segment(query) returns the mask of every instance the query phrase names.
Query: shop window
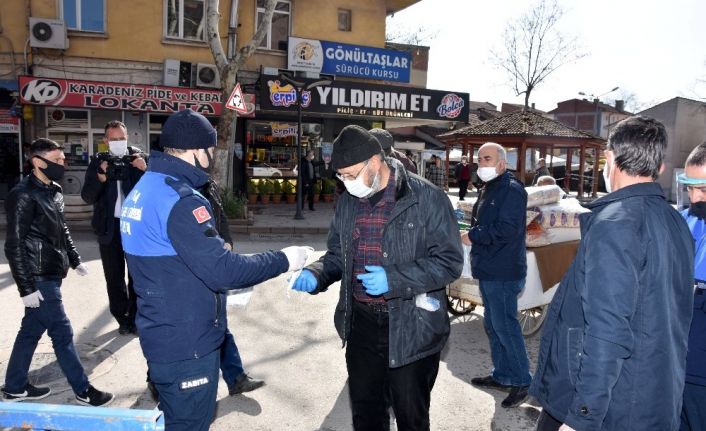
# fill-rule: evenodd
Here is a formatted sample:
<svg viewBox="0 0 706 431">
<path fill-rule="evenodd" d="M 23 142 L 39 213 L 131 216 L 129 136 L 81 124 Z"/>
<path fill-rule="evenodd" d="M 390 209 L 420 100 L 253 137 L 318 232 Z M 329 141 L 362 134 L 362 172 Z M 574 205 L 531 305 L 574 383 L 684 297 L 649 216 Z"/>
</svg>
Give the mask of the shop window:
<svg viewBox="0 0 706 431">
<path fill-rule="evenodd" d="M 204 0 L 165 0 L 166 6 L 164 10 L 166 11 L 166 36 L 170 38 L 184 39 L 189 40 L 205 41 L 205 37 L 206 15 L 205 17 L 206 6 Z"/>
<path fill-rule="evenodd" d="M 343 31 L 350 32 L 352 28 L 352 16 L 351 18 L 352 13 L 350 9 L 338 9 L 338 30 Z"/>
<path fill-rule="evenodd" d="M 259 121 L 248 121 L 246 128 L 246 158 L 249 168 L 260 167 L 268 167 L 275 168 L 272 172 L 280 172 L 282 176 L 294 176 L 291 169 L 298 164 L 296 135 L 298 123 L 274 121 L 269 122 Z M 313 123 L 302 123 L 303 132 L 302 139 L 302 156 L 310 149 L 318 150 L 322 128 L 321 124 Z M 251 176 L 255 171 L 249 170 Z"/>
<path fill-rule="evenodd" d="M 275 50 L 286 51 L 290 28 L 291 6 L 291 2 L 287 0 L 279 0 L 276 5 L 271 24 L 266 35 L 260 45 L 260 47 Z M 265 12 L 265 0 L 257 0 L 257 18 L 256 22 L 259 27 Z"/>
<path fill-rule="evenodd" d="M 105 0 L 62 0 L 61 5 L 62 18 L 66 23 L 68 28 L 72 30 L 105 33 Z"/>
<path fill-rule="evenodd" d="M 88 165 L 89 157 L 89 110 L 47 108 L 47 137 L 59 143 L 64 145 L 65 163 L 68 168 L 84 167 Z"/>
</svg>

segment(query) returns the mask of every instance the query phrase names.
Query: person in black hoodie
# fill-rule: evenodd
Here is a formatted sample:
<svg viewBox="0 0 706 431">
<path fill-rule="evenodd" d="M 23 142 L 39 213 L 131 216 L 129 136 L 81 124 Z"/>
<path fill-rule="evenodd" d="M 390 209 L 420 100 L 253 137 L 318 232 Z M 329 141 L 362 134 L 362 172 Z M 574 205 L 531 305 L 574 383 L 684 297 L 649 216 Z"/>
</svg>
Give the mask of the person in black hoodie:
<svg viewBox="0 0 706 431">
<path fill-rule="evenodd" d="M 105 125 L 104 143 L 109 146 L 109 153 L 102 153 L 93 158 L 87 168 L 81 194 L 84 201 L 94 206 L 92 225 L 95 233 L 98 237 L 99 249 L 107 287 L 110 312 L 119 324 L 119 334 L 135 333 L 136 300 L 132 279 L 129 272 L 127 285 L 125 281 L 125 261 L 120 234 L 119 220 L 121 213 L 122 202 L 146 170 L 146 158 L 137 147 L 127 147 L 127 128 L 121 121 L 111 121 Z M 121 178 L 109 177 L 110 163 L 106 158 L 110 157 L 114 159 L 128 155 L 134 156 L 123 170 Z"/>
<path fill-rule="evenodd" d="M 220 367 L 223 379 L 227 384 L 229 395 L 235 395 L 245 392 L 249 392 L 264 386 L 265 382 L 262 380 L 254 379 L 245 372 L 241 357 L 233 335 L 226 326 L 225 336 L 221 348 Z M 233 240 L 230 231 L 227 217 L 223 206 L 221 189 L 213 179 L 209 178 L 208 182 L 199 191 L 210 203 L 213 211 L 214 219 L 214 225 L 224 242 L 224 249 L 231 251 L 233 250 Z"/>
<path fill-rule="evenodd" d="M 79 403 L 91 406 L 105 406 L 113 400 L 113 394 L 96 390 L 89 382 L 73 342 L 73 330 L 64 310 L 60 288 L 69 268 L 75 269 L 79 275 L 84 276 L 89 273 L 75 248 L 63 215 L 64 202 L 61 188 L 56 182 L 64 176 L 64 157 L 63 148 L 52 140 L 40 138 L 31 143 L 29 161 L 34 170 L 11 190 L 5 202 L 7 217 L 7 235 L 5 245 L 5 254 L 25 308 L 25 313 L 7 365 L 5 384 L 2 390 L 4 400 L 11 402 L 43 399 L 52 392 L 49 387 L 34 387 L 28 380 L 28 373 L 37 344 L 46 331 L 50 338 L 57 360 Z"/>
</svg>

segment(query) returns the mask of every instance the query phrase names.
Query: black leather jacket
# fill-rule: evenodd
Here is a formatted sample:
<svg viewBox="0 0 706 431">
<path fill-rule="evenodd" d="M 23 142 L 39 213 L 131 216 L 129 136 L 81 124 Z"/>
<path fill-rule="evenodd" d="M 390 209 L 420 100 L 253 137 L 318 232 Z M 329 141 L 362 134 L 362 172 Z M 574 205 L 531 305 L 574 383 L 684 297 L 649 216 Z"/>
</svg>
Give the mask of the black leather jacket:
<svg viewBox="0 0 706 431">
<path fill-rule="evenodd" d="M 81 192 L 81 197 L 85 202 L 94 206 L 93 214 L 91 224 L 100 244 L 109 244 L 113 239 L 115 221 L 114 210 L 117 197 L 117 181 L 110 180 L 105 182 L 100 182 L 97 176 L 97 172 L 101 162 L 95 158 L 92 158 L 86 171 L 83 186 Z M 128 179 L 121 182 L 121 188 L 124 199 L 129 193 L 145 172 L 137 168 L 130 166 L 128 170 Z M 137 147 L 128 147 L 128 151 L 130 155 L 139 155 L 140 157 L 147 158 Z"/>
<path fill-rule="evenodd" d="M 409 174 L 398 160 L 386 158 L 386 163 L 393 168 L 396 181 L 396 205 L 383 233 L 383 266 L 387 276 L 389 291 L 384 295 L 388 302 L 389 312 L 389 366 L 394 369 L 439 352 L 448 340 L 450 329 L 447 308 L 446 285 L 460 277 L 463 264 L 463 255 L 458 226 L 451 204 L 445 193 L 417 175 Z M 345 191 L 339 198 L 328 236 L 327 253 L 318 261 L 308 267 L 316 276 L 318 283 L 316 293 L 326 290 L 332 283 L 341 280 L 340 295 L 334 318 L 336 328 L 344 344 L 350 334 L 352 305 L 352 279 L 354 246 L 353 233 L 358 199 Z M 415 296 L 423 293 L 438 300 L 440 304 L 439 310 L 431 312 L 415 306 Z"/>
<path fill-rule="evenodd" d="M 74 246 L 63 216 L 64 202 L 61 187 L 55 183 L 47 185 L 38 180 L 32 173 L 11 190 L 5 202 L 7 217 L 7 236 L 5 244 L 5 252 L 14 278 L 21 296 L 26 296 L 36 291 L 35 281 L 64 279 L 70 266 L 75 269 L 82 261 Z"/>
</svg>

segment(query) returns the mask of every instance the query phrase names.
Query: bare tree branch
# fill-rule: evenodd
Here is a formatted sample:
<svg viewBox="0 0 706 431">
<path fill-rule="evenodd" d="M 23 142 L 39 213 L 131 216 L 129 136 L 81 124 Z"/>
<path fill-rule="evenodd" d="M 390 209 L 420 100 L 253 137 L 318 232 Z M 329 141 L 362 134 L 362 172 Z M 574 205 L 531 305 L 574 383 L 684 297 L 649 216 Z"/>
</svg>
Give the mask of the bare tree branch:
<svg viewBox="0 0 706 431">
<path fill-rule="evenodd" d="M 517 95 L 525 94 L 525 107 L 528 107 L 532 91 L 559 67 L 577 60 L 587 55 L 579 51 L 575 37 L 567 42 L 563 35 L 557 30 L 557 24 L 562 17 L 564 12 L 555 0 L 538 0 L 536 6 L 525 13 L 513 23 L 508 24 L 503 35 L 504 43 L 504 52 L 491 51 L 491 60 L 496 66 L 505 71 L 514 82 L 514 90 Z"/>
</svg>

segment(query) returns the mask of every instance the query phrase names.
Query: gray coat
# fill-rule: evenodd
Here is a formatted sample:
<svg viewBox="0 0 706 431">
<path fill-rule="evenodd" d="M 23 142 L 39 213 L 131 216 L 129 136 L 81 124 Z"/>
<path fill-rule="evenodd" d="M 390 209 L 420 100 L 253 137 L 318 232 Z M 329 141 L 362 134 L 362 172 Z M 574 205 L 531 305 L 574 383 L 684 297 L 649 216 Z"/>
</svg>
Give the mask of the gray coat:
<svg viewBox="0 0 706 431">
<path fill-rule="evenodd" d="M 445 286 L 460 276 L 463 263 L 462 249 L 456 219 L 450 202 L 443 192 L 418 176 L 408 173 L 397 160 L 386 158 L 387 164 L 393 168 L 396 181 L 396 205 L 383 234 L 383 267 L 386 273 L 390 290 L 384 295 L 388 302 L 389 312 L 389 367 L 394 368 L 403 366 L 440 351 L 447 341 L 450 330 L 447 308 Z M 318 283 L 316 293 L 326 290 L 332 283 L 341 280 L 340 295 L 334 318 L 335 325 L 344 345 L 350 333 L 352 306 L 352 280 L 354 244 L 352 239 L 357 207 L 359 200 L 345 191 L 338 202 L 328 235 L 328 251 L 321 259 L 308 267 L 316 276 Z M 424 292 L 440 301 L 440 308 L 432 313 L 415 306 L 415 296 Z"/>
</svg>

